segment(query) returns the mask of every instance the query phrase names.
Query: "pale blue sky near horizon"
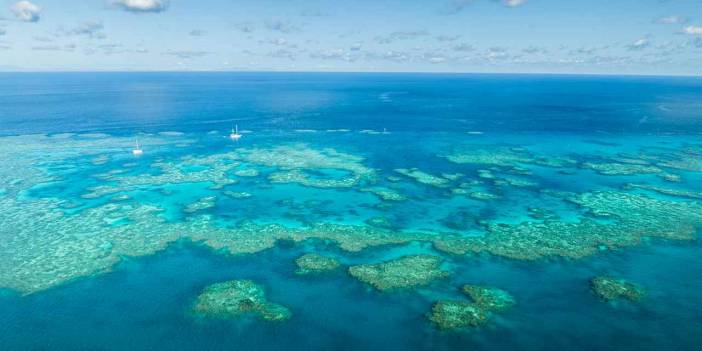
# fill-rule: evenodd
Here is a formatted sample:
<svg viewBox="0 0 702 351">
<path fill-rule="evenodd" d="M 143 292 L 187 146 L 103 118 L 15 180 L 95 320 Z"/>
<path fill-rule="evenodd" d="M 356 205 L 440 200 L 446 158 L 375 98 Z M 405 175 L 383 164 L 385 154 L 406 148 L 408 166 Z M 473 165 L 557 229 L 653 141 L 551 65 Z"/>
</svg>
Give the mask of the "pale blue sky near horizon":
<svg viewBox="0 0 702 351">
<path fill-rule="evenodd" d="M 579 1 L 545 0 L 351 0 L 342 2 L 327 0 L 40 0 L 0 0 L 0 71 L 302 71 L 462 72 L 683 75 L 702 75 L 702 0 L 601 0 Z"/>
</svg>

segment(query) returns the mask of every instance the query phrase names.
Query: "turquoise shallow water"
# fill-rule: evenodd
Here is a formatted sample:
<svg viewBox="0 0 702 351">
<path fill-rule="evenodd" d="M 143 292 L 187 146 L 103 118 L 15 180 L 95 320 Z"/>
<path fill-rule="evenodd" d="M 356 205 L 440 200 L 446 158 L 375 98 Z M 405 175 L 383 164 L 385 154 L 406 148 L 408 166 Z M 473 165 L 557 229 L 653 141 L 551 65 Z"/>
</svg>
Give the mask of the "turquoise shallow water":
<svg viewBox="0 0 702 351">
<path fill-rule="evenodd" d="M 702 289 L 699 234 L 702 227 L 702 147 L 698 104 L 702 81 L 690 78 L 264 74 L 8 74 L 0 85 L 0 239 L 0 346 L 3 350 L 248 349 L 428 349 L 623 350 L 698 349 L 701 342 Z M 194 303 L 207 286 L 235 279 L 250 279 L 263 288 L 267 300 L 285 306 L 292 315 L 284 321 L 268 321 L 251 312 L 219 319 L 193 314 Z M 427 318 L 437 301 L 472 301 L 459 290 L 466 283 L 500 288 L 513 296 L 517 304 L 502 312 L 491 312 L 482 324 L 444 331 Z M 428 268 L 413 266 L 391 278 L 408 286 L 381 291 L 348 272 L 350 266 L 399 261 L 414 254 L 438 257 L 447 276 L 414 284 L 406 283 Z M 604 300 L 594 295 L 589 281 L 600 275 L 629 281 L 646 292 L 642 300 Z M 310 275 L 297 275 L 295 259 L 309 252 L 337 259 L 341 266 L 333 271 Z M 236 142 L 227 137 L 232 124 L 238 124 L 244 138 Z M 130 154 L 137 137 L 145 152 L 140 158 Z"/>
</svg>

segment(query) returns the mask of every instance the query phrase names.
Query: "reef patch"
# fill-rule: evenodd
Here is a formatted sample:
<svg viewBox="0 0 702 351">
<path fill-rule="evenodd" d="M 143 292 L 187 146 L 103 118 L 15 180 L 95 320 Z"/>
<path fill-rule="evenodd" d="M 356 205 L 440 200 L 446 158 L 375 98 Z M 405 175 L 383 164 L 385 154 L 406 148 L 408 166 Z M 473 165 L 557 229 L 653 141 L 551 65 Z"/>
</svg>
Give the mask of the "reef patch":
<svg viewBox="0 0 702 351">
<path fill-rule="evenodd" d="M 245 314 L 252 314 L 268 321 L 283 321 L 291 318 L 292 314 L 290 310 L 284 306 L 267 300 L 264 289 L 261 285 L 249 280 L 233 280 L 228 282 L 217 283 L 206 287 L 196 299 L 191 309 L 194 315 L 206 318 L 226 319 L 239 317 Z"/>
<path fill-rule="evenodd" d="M 412 256 L 406 256 L 398 259 L 375 264 L 368 264 L 353 266 L 349 268 L 349 273 L 354 277 L 360 281 L 370 285 L 379 290 L 383 291 L 393 289 L 412 288 L 420 286 L 427 285 L 435 280 L 448 277 L 449 272 L 440 267 L 443 261 L 440 257 L 427 255 L 416 255 Z"/>
</svg>

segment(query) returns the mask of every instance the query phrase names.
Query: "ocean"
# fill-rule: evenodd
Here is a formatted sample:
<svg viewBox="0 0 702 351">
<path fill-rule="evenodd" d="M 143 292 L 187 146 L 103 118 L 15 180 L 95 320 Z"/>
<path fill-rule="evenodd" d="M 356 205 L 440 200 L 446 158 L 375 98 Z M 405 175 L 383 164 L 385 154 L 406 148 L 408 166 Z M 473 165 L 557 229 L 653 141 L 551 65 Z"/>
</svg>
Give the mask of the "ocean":
<svg viewBox="0 0 702 351">
<path fill-rule="evenodd" d="M 702 229 L 702 78 L 678 77 L 324 73 L 0 73 L 0 287 L 0 350 L 458 350 L 698 350 L 702 344 L 702 245 L 698 239 Z"/>
</svg>

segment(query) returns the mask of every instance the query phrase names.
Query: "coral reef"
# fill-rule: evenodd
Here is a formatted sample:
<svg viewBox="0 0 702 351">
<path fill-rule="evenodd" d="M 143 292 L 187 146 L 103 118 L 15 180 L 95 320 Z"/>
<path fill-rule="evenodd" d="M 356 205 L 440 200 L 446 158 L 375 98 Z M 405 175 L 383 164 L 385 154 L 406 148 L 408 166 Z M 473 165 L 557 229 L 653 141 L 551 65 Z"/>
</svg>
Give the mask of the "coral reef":
<svg viewBox="0 0 702 351">
<path fill-rule="evenodd" d="M 302 170 L 292 170 L 290 171 L 284 171 L 271 173 L 267 179 L 272 183 L 284 184 L 289 183 L 296 183 L 307 187 L 324 188 L 350 188 L 356 185 L 360 180 L 360 178 L 354 177 L 347 177 L 339 179 L 321 179 L 310 176 L 308 173 Z"/>
<path fill-rule="evenodd" d="M 450 182 L 449 180 L 429 174 L 420 170 L 416 168 L 407 169 L 399 168 L 394 171 L 410 178 L 411 178 L 420 183 L 423 184 L 436 187 L 446 187 Z"/>
<path fill-rule="evenodd" d="M 483 145 L 467 145 L 458 150 L 448 155 L 440 157 L 445 157 L 448 161 L 459 164 L 477 164 L 508 167 L 515 166 L 521 163 L 532 163 L 535 159 L 527 152 L 521 150 L 508 147 L 492 146 L 488 148 Z"/>
<path fill-rule="evenodd" d="M 215 207 L 216 197 L 214 196 L 205 197 L 200 199 L 195 202 L 189 204 L 185 207 L 184 212 L 188 213 L 192 213 L 210 208 Z"/>
<path fill-rule="evenodd" d="M 520 164 L 528 164 L 556 168 L 571 167 L 577 164 L 577 161 L 565 156 L 544 157 L 535 155 L 527 150 L 522 148 L 493 145 L 463 145 L 449 155 L 438 155 L 453 163 L 462 164 L 471 164 L 504 167 L 512 169 L 517 168 L 518 170 Z"/>
<path fill-rule="evenodd" d="M 413 256 L 406 256 L 395 260 L 374 264 L 368 264 L 349 267 L 349 272 L 353 277 L 382 291 L 385 290 L 399 288 L 409 288 L 426 285 L 435 280 L 447 277 L 449 273 L 441 268 L 442 259 L 440 257 L 425 255 L 417 255 Z"/>
<path fill-rule="evenodd" d="M 237 182 L 229 177 L 237 167 L 274 167 L 273 173 L 299 172 L 304 175 L 292 181 L 302 185 L 365 188 L 379 190 L 370 186 L 377 172 L 363 165 L 362 158 L 327 149 L 317 150 L 301 145 L 254 149 L 245 149 L 203 156 L 170 157 L 154 153 L 134 160 L 129 153 L 133 140 L 102 135 L 2 136 L 0 146 L 0 238 L 0 286 L 27 294 L 43 290 L 79 278 L 108 271 L 123 258 L 150 255 L 179 240 L 187 240 L 232 254 L 255 253 L 272 247 L 280 240 L 299 242 L 310 239 L 327 241 L 346 251 L 357 252 L 370 247 L 403 244 L 416 241 L 432 243 L 436 249 L 453 254 L 484 253 L 522 260 L 533 260 L 551 257 L 581 258 L 606 249 L 615 249 L 640 244 L 645 237 L 691 241 L 702 226 L 702 204 L 680 184 L 680 190 L 634 186 L 644 190 L 680 197 L 671 201 L 630 192 L 633 188 L 616 191 L 600 191 L 577 194 L 563 190 L 543 189 L 538 196 L 550 196 L 549 201 L 566 201 L 575 215 L 566 221 L 542 211 L 528 212 L 536 220 L 519 223 L 502 223 L 499 218 L 475 227 L 484 235 L 476 236 L 395 229 L 385 220 L 356 212 L 359 218 L 372 218 L 366 225 L 347 225 L 316 222 L 318 218 L 307 221 L 303 227 L 289 227 L 264 221 L 257 223 L 241 218 L 233 220 L 216 216 L 203 210 L 214 205 L 216 196 L 244 197 L 244 193 L 208 190 Z M 375 268 L 378 284 L 393 286 L 382 279 L 401 285 L 422 280 L 422 275 L 431 280 L 446 273 L 435 267 L 401 268 L 405 263 L 362 266 L 355 271 L 369 273 Z M 189 216 L 173 219 L 173 203 L 157 201 L 172 193 L 172 187 L 184 183 L 202 191 L 202 200 L 188 206 Z M 694 150 L 678 151 L 665 148 L 663 154 L 650 153 L 645 159 L 658 167 L 693 165 L 683 157 L 698 157 Z M 145 136 L 139 140 L 150 150 L 173 148 L 189 141 L 185 136 L 154 137 Z M 438 177 L 416 170 L 406 169 L 406 176 L 443 189 L 454 182 L 444 177 Z M 546 161 L 517 149 L 508 151 L 519 156 L 497 161 L 500 165 L 518 163 L 538 164 Z M 299 211 L 330 211 L 328 202 L 305 202 L 295 205 Z M 421 205 L 438 206 L 447 198 L 448 188 Z M 484 185 L 479 181 L 458 180 L 464 182 L 456 188 L 474 194 L 473 185 Z M 472 224 L 459 218 L 449 219 L 444 223 L 459 229 Z M 465 208 L 464 198 L 448 198 L 459 205 L 440 215 Z M 423 201 L 418 195 L 410 201 L 391 205 L 400 207 Z M 91 161 L 104 159 L 105 154 L 111 161 L 96 168 Z M 343 221 L 343 212 L 328 215 L 335 221 Z M 508 190 L 499 193 L 509 203 L 512 199 Z M 261 200 L 266 198 L 270 189 L 261 189 Z M 82 186 L 75 178 L 90 178 Z M 419 218 L 435 222 L 442 218 Z M 350 204 L 344 211 L 352 211 L 355 204 Z M 102 169 L 114 165 L 114 170 Z"/>
<path fill-rule="evenodd" d="M 368 192 L 373 194 L 377 196 L 381 199 L 387 201 L 402 201 L 406 200 L 406 197 L 395 190 L 387 188 L 381 187 L 374 187 L 370 188 L 362 188 L 358 191 L 364 192 Z"/>
<path fill-rule="evenodd" d="M 472 192 L 468 194 L 470 198 L 477 200 L 485 201 L 489 201 L 494 200 L 499 198 L 498 196 L 490 193 L 484 192 Z"/>
<path fill-rule="evenodd" d="M 338 268 L 341 264 L 336 259 L 324 256 L 318 254 L 310 253 L 311 254 L 306 254 L 296 259 L 295 262 L 298 267 L 294 273 L 302 275 L 322 272 L 333 270 Z"/>
<path fill-rule="evenodd" d="M 370 218 L 365 221 L 364 222 L 369 225 L 374 227 L 381 228 L 390 229 L 394 227 L 391 221 L 386 217 L 380 216 L 376 216 Z"/>
<path fill-rule="evenodd" d="M 592 192 L 573 196 L 569 200 L 587 210 L 594 216 L 613 220 L 615 223 L 605 223 L 586 217 L 577 222 L 548 221 L 544 222 L 526 222 L 515 224 L 489 223 L 486 235 L 481 237 L 440 236 L 432 240 L 437 249 L 458 254 L 486 251 L 495 255 L 524 260 L 533 260 L 545 257 L 558 257 L 581 258 L 597 253 L 602 247 L 613 249 L 640 244 L 643 237 L 656 237 L 674 240 L 694 240 L 696 230 L 702 227 L 702 204 L 694 202 L 678 202 L 660 200 L 641 195 L 618 192 Z"/>
<path fill-rule="evenodd" d="M 617 279 L 610 277 L 603 276 L 599 277 L 596 277 L 590 280 L 590 287 L 593 293 L 600 298 L 606 301 L 611 301 L 619 299 L 626 299 L 632 301 L 637 301 L 644 297 L 645 293 L 642 288 L 623 279 Z"/>
<path fill-rule="evenodd" d="M 466 301 L 461 301 L 447 300 L 445 301 L 440 301 L 434 304 L 428 318 L 432 322 L 438 327 L 443 330 L 452 330 L 469 327 L 476 327 L 481 325 L 488 321 L 489 317 L 487 311 L 473 303 Z"/>
<path fill-rule="evenodd" d="M 249 313 L 259 316 L 264 320 L 273 321 L 282 321 L 291 318 L 292 314 L 289 309 L 281 305 L 267 301 L 263 286 L 249 280 L 233 280 L 225 282 L 213 284 L 205 288 L 192 305 L 192 312 L 197 316 L 208 318 L 215 318 L 224 319 L 237 317 Z"/>
<path fill-rule="evenodd" d="M 255 169 L 251 168 L 246 168 L 248 169 L 238 170 L 234 172 L 234 175 L 240 177 L 256 177 L 259 175 L 259 171 Z"/>
<path fill-rule="evenodd" d="M 247 192 L 238 192 L 228 191 L 224 191 L 223 194 L 231 198 L 236 199 L 243 199 L 252 197 L 252 194 L 251 194 Z"/>
<path fill-rule="evenodd" d="M 462 288 L 462 292 L 471 298 L 477 306 L 488 311 L 500 312 L 508 309 L 514 306 L 516 303 L 515 299 L 507 292 L 501 289 L 493 287 L 476 285 L 464 285 Z"/>
<path fill-rule="evenodd" d="M 313 149 L 304 144 L 295 144 L 293 145 L 278 146 L 268 149 L 238 149 L 244 160 L 254 164 L 271 167 L 275 167 L 284 170 L 303 170 L 326 169 L 347 171 L 353 175 L 351 178 L 357 182 L 361 180 L 375 178 L 375 171 L 362 164 L 363 158 L 356 156 L 339 152 L 333 149 L 328 148 L 320 150 Z"/>
<path fill-rule="evenodd" d="M 489 321 L 495 313 L 503 312 L 516 304 L 515 300 L 510 294 L 503 290 L 493 287 L 473 285 L 464 285 L 461 290 L 474 301 L 471 302 L 462 300 L 443 300 L 434 304 L 431 311 L 427 317 L 432 322 L 439 328 L 443 330 L 453 330 L 471 327 L 477 327 Z"/>
<path fill-rule="evenodd" d="M 627 175 L 648 174 L 662 173 L 663 170 L 654 166 L 637 164 L 627 163 L 588 163 L 590 162 L 581 164 L 581 168 L 593 170 L 602 175 L 617 176 Z"/>
<path fill-rule="evenodd" d="M 656 192 L 660 194 L 677 197 L 681 197 L 693 199 L 702 200 L 702 192 L 698 192 L 692 191 L 675 189 L 659 187 L 650 185 L 642 184 L 627 184 L 623 187 L 626 189 L 639 189 L 651 191 Z"/>
</svg>

